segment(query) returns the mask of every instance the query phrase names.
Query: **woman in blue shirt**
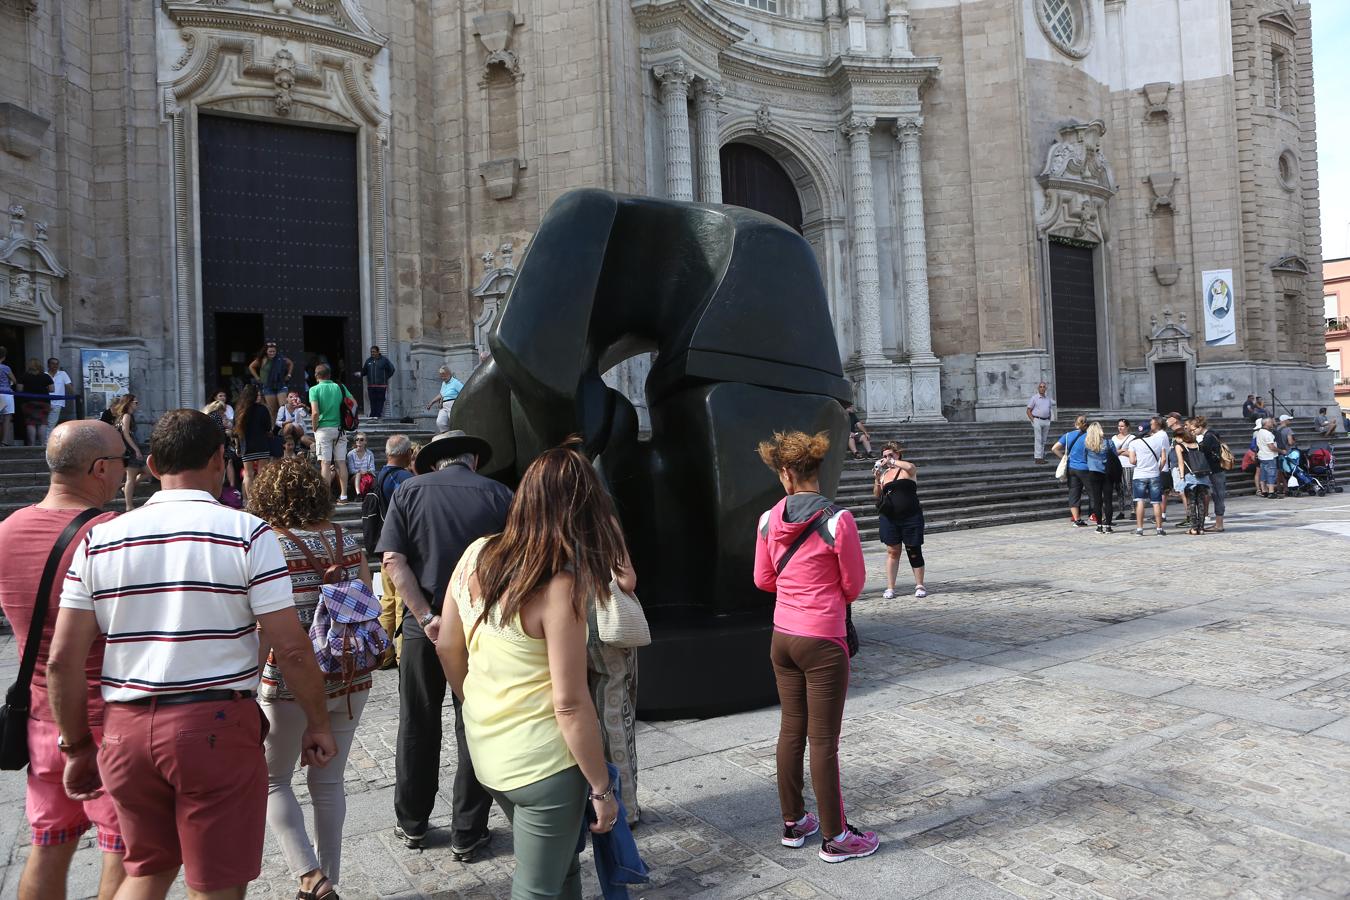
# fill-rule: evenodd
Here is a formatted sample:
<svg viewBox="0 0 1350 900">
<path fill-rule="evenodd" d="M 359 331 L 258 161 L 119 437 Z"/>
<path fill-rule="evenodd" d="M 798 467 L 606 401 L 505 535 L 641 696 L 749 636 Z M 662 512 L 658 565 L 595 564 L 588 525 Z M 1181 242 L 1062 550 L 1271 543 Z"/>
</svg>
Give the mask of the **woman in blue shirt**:
<svg viewBox="0 0 1350 900">
<path fill-rule="evenodd" d="M 1086 527 L 1088 523 L 1080 518 L 1080 503 L 1084 489 L 1088 483 L 1088 471 L 1086 436 L 1087 421 L 1085 416 L 1079 415 L 1075 421 L 1075 429 L 1065 433 L 1053 446 L 1052 450 L 1058 458 L 1068 455 L 1067 482 L 1069 489 L 1069 505 L 1072 524 L 1076 527 Z"/>
</svg>

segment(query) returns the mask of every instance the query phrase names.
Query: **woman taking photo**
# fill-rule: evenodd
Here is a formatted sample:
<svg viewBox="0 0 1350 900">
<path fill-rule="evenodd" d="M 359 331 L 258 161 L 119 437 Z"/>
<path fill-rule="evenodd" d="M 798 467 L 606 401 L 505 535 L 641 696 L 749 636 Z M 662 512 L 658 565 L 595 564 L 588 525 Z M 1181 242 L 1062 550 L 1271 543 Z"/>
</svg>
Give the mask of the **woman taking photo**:
<svg viewBox="0 0 1350 900">
<path fill-rule="evenodd" d="M 893 599 L 902 545 L 908 557 L 915 579 L 915 597 L 920 599 L 928 596 L 924 583 L 925 563 L 921 548 L 924 541 L 924 520 L 922 507 L 917 496 L 917 473 L 915 464 L 902 459 L 902 449 L 896 442 L 888 442 L 883 449 L 881 459 L 874 468 L 874 497 L 878 500 L 879 538 L 887 548 L 887 586 L 882 599 Z"/>
<path fill-rule="evenodd" d="M 253 385 L 248 385 L 241 391 L 236 411 L 234 427 L 239 443 L 242 462 L 244 496 L 252 498 L 252 482 L 271 459 L 271 442 L 272 416 L 265 405 L 260 401 L 258 389 Z"/>
<path fill-rule="evenodd" d="M 344 779 L 345 765 L 372 682 L 370 673 L 326 682 L 330 725 L 338 751 L 325 767 L 307 767 L 307 786 L 313 809 L 315 840 L 312 844 L 305 828 L 305 817 L 292 786 L 307 720 L 269 650 L 258 692 L 259 704 L 271 727 L 264 742 L 269 780 L 267 822 L 278 839 L 292 876 L 299 880 L 299 900 L 337 900 L 346 805 Z M 321 577 L 310 558 L 325 567 L 335 563 L 343 566 L 341 581 L 359 581 L 370 588 L 371 576 L 358 531 L 343 531 L 329 521 L 335 503 L 317 471 L 301 459 L 289 458 L 269 466 L 255 477 L 247 510 L 272 525 L 282 547 L 291 582 L 296 613 L 307 631 L 312 624 L 320 598 Z"/>
<path fill-rule="evenodd" d="M 115 401 L 112 409 L 114 425 L 121 434 L 127 453 L 126 478 L 123 490 L 127 512 L 134 508 L 134 498 L 137 485 L 144 477 L 145 461 L 144 456 L 136 440 L 134 415 L 140 405 L 135 395 L 128 393 Z"/>
<path fill-rule="evenodd" d="M 462 718 L 477 777 L 511 819 L 517 864 L 510 893 L 513 900 L 559 897 L 580 900 L 582 893 L 576 842 L 588 801 L 594 808 L 593 833 L 610 832 L 620 813 L 603 750 L 599 724 L 587 683 L 587 607 L 592 597 L 607 598 L 609 581 L 626 556 L 613 505 L 589 460 L 564 446 L 544 452 L 525 470 L 502 533 L 472 543 L 451 576 L 436 648 L 452 689 L 463 701 Z"/>
<path fill-rule="evenodd" d="M 819 468 L 831 445 L 826 434 L 780 433 L 757 447 L 761 458 L 777 476 L 787 496 L 759 519 L 753 579 L 759 589 L 776 593 L 770 655 L 782 708 L 776 757 L 778 790 L 783 821 L 782 845 L 797 848 L 823 828 L 820 859 L 833 863 L 871 855 L 880 845 L 875 833 L 856 830 L 845 817 L 838 763 L 838 745 L 850 671 L 846 631 L 847 606 L 860 594 L 866 577 L 862 550 L 853 517 L 820 494 Z M 811 778 L 820 818 L 804 809 L 803 756 L 809 741 L 811 753 Z"/>
</svg>

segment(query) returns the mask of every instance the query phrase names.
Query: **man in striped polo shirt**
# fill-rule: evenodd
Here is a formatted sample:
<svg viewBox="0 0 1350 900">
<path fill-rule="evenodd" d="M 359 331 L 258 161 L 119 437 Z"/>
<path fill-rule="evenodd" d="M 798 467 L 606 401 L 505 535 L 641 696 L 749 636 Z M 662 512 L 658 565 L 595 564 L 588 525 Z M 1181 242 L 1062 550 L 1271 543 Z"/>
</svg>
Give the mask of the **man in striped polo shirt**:
<svg viewBox="0 0 1350 900">
<path fill-rule="evenodd" d="M 267 724 L 252 697 L 258 684 L 260 641 L 274 650 L 283 674 L 309 721 L 302 742 L 304 762 L 322 766 L 335 754 L 322 679 L 308 637 L 294 611 L 287 568 L 277 539 L 265 522 L 217 503 L 225 466 L 221 431 L 205 414 L 182 408 L 162 416 L 153 432 L 147 464 L 163 486 L 142 508 L 92 529 L 75 552 L 66 580 L 48 667 L 51 702 L 67 758 L 64 781 L 68 795 L 81 801 L 108 791 L 117 810 L 125 844 L 126 893 L 137 898 L 164 898 L 182 866 L 193 898 L 240 898 L 260 872 L 267 794 L 267 770 L 262 746 Z M 101 686 L 106 708 L 102 749 L 95 754 L 87 717 L 82 665 L 99 633 L 107 635 Z"/>
</svg>

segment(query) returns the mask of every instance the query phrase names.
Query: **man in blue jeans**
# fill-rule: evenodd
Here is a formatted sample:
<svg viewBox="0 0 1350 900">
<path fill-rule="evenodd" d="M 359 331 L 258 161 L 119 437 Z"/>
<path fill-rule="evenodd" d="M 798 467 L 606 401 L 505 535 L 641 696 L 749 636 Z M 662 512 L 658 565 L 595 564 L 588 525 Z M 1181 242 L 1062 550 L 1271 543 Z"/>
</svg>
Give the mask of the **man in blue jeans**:
<svg viewBox="0 0 1350 900">
<path fill-rule="evenodd" d="M 1162 479 L 1162 464 L 1171 448 L 1171 440 L 1158 416 L 1149 420 L 1149 433 L 1130 443 L 1124 451 L 1133 466 L 1132 491 L 1136 509 L 1136 536 L 1143 536 L 1145 503 L 1152 503 L 1156 536 L 1164 536 L 1162 513 L 1163 486 Z"/>
<path fill-rule="evenodd" d="M 360 371 L 360 375 L 365 382 L 369 401 L 368 411 L 371 418 L 378 419 L 383 417 L 388 385 L 396 370 L 391 361 L 382 355 L 379 346 L 371 345 L 370 355 L 365 361 Z"/>
</svg>

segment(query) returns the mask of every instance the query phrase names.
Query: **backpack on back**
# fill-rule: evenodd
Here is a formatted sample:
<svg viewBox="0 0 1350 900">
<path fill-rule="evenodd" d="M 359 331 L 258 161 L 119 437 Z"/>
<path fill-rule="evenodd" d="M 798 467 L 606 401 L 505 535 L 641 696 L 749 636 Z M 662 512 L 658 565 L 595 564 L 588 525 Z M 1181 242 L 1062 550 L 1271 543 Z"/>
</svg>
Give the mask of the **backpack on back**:
<svg viewBox="0 0 1350 900">
<path fill-rule="evenodd" d="M 377 668 L 389 644 L 388 635 L 379 622 L 380 604 L 370 588 L 359 580 L 346 578 L 342 548 L 342 528 L 334 522 L 334 544 L 327 562 L 320 561 L 302 541 L 285 529 L 278 529 L 300 547 L 314 572 L 320 576 L 319 599 L 309 633 L 319 668 L 326 679 L 348 682 Z"/>
<path fill-rule="evenodd" d="M 363 495 L 361 513 L 363 540 L 367 554 L 375 555 L 387 511 L 384 499 L 384 486 L 388 477 L 394 470 L 387 467 L 376 480 L 374 486 Z"/>
</svg>

